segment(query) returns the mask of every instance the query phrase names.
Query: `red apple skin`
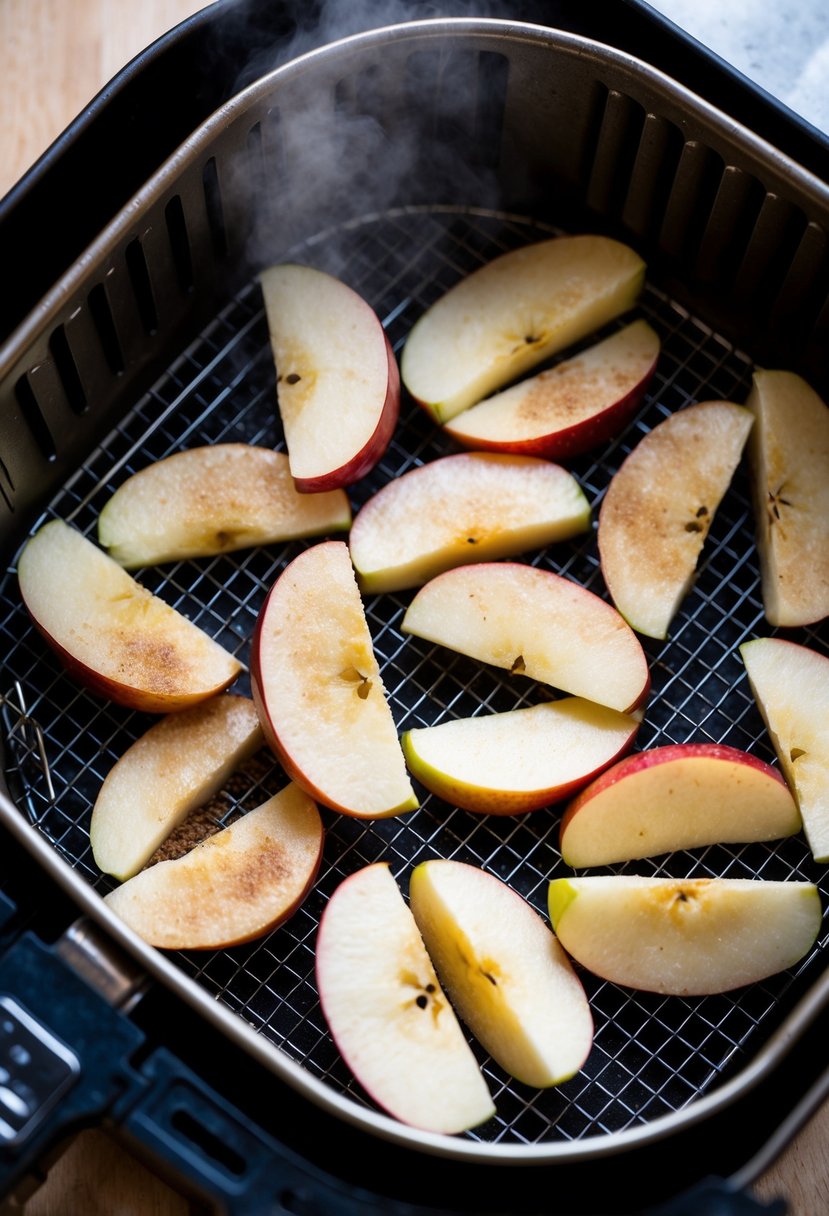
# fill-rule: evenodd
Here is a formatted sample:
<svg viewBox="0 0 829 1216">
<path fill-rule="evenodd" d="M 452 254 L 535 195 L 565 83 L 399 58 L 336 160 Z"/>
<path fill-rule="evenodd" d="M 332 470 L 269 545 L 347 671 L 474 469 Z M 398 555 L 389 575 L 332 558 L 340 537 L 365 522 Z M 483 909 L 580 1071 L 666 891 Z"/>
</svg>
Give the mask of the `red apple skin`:
<svg viewBox="0 0 829 1216">
<path fill-rule="evenodd" d="M 286 923 L 300 908 L 312 890 L 317 878 L 323 855 L 324 835 L 320 835 L 320 847 L 314 867 L 309 872 L 307 881 L 301 892 L 290 905 L 282 909 L 277 916 L 249 933 L 230 936 L 223 939 L 220 934 L 215 940 L 201 945 L 190 943 L 176 948 L 180 948 L 197 951 L 230 948 L 257 940 Z"/>
<path fill-rule="evenodd" d="M 238 676 L 241 666 L 225 681 L 213 688 L 188 694 L 166 693 L 162 690 L 144 689 L 115 681 L 88 667 L 65 649 L 30 613 L 30 618 L 36 629 L 43 637 L 70 677 L 93 694 L 129 709 L 152 714 L 164 714 L 182 711 L 226 690 Z"/>
<path fill-rule="evenodd" d="M 298 767 L 282 742 L 267 707 L 267 701 L 263 691 L 264 683 L 261 665 L 261 646 L 260 641 L 269 603 L 278 586 L 278 580 L 269 592 L 259 613 L 252 638 L 249 669 L 252 700 L 255 704 L 266 743 L 275 754 L 288 777 L 316 802 L 338 812 L 357 818 L 353 810 L 337 803 L 330 794 L 323 791 Z"/>
<path fill-rule="evenodd" d="M 453 438 L 466 447 L 484 451 L 491 451 L 514 455 L 529 455 L 554 460 L 562 460 L 580 455 L 614 438 L 635 414 L 657 367 L 656 358 L 645 376 L 630 392 L 603 411 L 570 427 L 530 439 L 498 442 L 482 439 L 473 441 L 453 433 Z"/>
<path fill-rule="evenodd" d="M 197 943 L 190 941 L 182 941 L 160 947 L 165 949 L 210 950 L 230 948 L 257 940 L 287 922 L 302 905 L 315 885 L 322 860 L 325 836 L 322 822 L 320 819 L 318 846 L 314 863 L 309 869 L 306 881 L 302 889 L 291 903 L 282 907 L 271 919 L 262 922 L 249 932 L 243 932 L 231 934 L 217 934 L 208 941 Z M 249 899 L 256 895 L 257 877 L 254 873 L 248 880 L 250 884 Z M 266 854 L 258 853 L 260 865 L 279 864 L 279 856 L 275 860 L 275 864 Z"/>
<path fill-rule="evenodd" d="M 289 563 L 271 588 L 259 612 L 252 637 L 249 668 L 250 674 L 251 696 L 257 710 L 265 741 L 276 756 L 288 777 L 318 804 L 353 818 L 372 819 L 398 813 L 400 808 L 379 813 L 375 811 L 358 812 L 354 808 L 339 803 L 330 792 L 322 790 L 297 764 L 283 742 L 273 718 L 269 712 L 262 666 L 262 637 L 268 621 L 268 611 L 272 598 L 279 594 L 281 581 L 294 563 Z M 347 548 L 342 541 L 319 542 L 318 548 L 329 546 Z M 300 561 L 309 550 L 304 550 L 293 562 Z M 405 809 L 416 809 L 416 801 Z"/>
<path fill-rule="evenodd" d="M 320 980 L 320 957 L 325 948 L 325 940 L 327 929 L 327 917 L 330 900 L 321 914 L 317 936 L 316 966 L 315 973 L 323 1011 L 325 1011 L 325 1002 L 322 996 L 325 986 Z M 326 1024 L 333 1043 L 341 1059 L 346 1060 L 347 1056 L 337 1035 L 333 1030 L 326 1014 Z M 365 1086 L 361 1079 L 360 1084 L 364 1087 L 366 1092 L 373 1102 L 382 1109 L 386 1109 L 375 1092 Z M 353 880 L 359 881 L 362 871 L 358 870 L 344 879 L 342 884 L 349 883 Z M 386 862 L 375 862 L 374 865 L 383 866 Z"/>
<path fill-rule="evenodd" d="M 758 757 L 723 744 L 705 743 L 668 744 L 667 745 L 635 753 L 625 757 L 603 772 L 588 786 L 583 788 L 568 806 L 562 817 L 560 828 L 560 840 L 564 834 L 568 825 L 583 806 L 594 797 L 629 775 L 671 761 L 701 757 L 731 761 L 744 764 L 766 774 L 786 787 L 786 783 L 781 773 Z"/>
<path fill-rule="evenodd" d="M 369 473 L 383 456 L 393 436 L 399 417 L 401 388 L 398 364 L 388 339 L 384 333 L 388 364 L 388 381 L 386 395 L 374 433 L 359 452 L 354 455 L 346 464 L 325 474 L 314 477 L 294 477 L 294 484 L 300 493 L 323 492 L 346 487 L 353 484 Z"/>
<path fill-rule="evenodd" d="M 279 582 L 273 585 L 266 598 L 258 615 L 252 639 L 249 664 L 251 693 L 259 718 L 265 740 L 278 759 L 288 777 L 317 802 L 331 807 L 330 799 L 322 793 L 294 763 L 291 757 L 282 744 L 267 708 L 267 702 L 263 692 L 264 683 L 261 666 L 261 635 L 269 604 Z M 343 810 L 339 806 L 331 809 Z"/>
</svg>

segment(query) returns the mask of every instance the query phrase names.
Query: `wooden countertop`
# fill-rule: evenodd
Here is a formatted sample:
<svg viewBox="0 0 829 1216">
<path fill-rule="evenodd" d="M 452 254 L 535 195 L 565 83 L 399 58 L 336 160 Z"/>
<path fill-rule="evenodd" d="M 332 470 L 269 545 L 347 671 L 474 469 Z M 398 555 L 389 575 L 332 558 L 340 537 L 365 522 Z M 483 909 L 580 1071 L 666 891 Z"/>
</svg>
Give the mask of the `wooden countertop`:
<svg viewBox="0 0 829 1216">
<path fill-rule="evenodd" d="M 94 95 L 122 66 L 164 32 L 205 5 L 189 0 L 0 0 L 0 112 L 4 117 L 0 139 L 0 196 L 5 193 Z M 131 1157 L 101 1130 L 83 1131 L 52 1167 L 45 1182 L 24 1207 L 27 1216 L 178 1216 L 191 1212 L 189 1203 Z M 767 1201 L 780 1194 L 787 1199 L 789 1216 L 817 1216 L 829 1210 L 829 1106 L 828 1102 L 754 1188 L 757 1195 Z"/>
</svg>

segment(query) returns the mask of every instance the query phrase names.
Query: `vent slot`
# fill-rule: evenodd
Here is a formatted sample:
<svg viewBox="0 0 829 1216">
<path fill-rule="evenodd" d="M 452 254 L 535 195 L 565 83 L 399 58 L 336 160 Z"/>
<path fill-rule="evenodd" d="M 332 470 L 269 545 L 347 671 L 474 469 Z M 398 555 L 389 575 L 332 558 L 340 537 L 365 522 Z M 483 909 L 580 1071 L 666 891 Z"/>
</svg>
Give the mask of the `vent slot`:
<svg viewBox="0 0 829 1216">
<path fill-rule="evenodd" d="M 474 135 L 478 161 L 485 167 L 494 168 L 500 160 L 509 77 L 509 61 L 506 56 L 493 52 L 481 52 L 478 61 L 478 85 L 475 115 Z"/>
<path fill-rule="evenodd" d="M 712 203 L 709 219 L 701 239 L 697 262 L 699 277 L 708 282 L 727 282 L 730 287 L 745 250 L 748 239 L 756 223 L 763 199 L 764 193 L 755 177 L 729 165 L 724 171 L 715 197 Z"/>
<path fill-rule="evenodd" d="M 249 130 L 246 143 L 246 167 L 248 179 L 248 191 L 255 204 L 265 198 L 266 177 L 262 129 L 261 124 L 257 122 Z"/>
<path fill-rule="evenodd" d="M 0 456 L 0 495 L 5 503 L 10 512 L 14 512 L 14 493 L 15 487 L 9 470 L 4 460 Z"/>
<path fill-rule="evenodd" d="M 136 237 L 128 245 L 125 253 L 126 263 L 132 286 L 140 319 L 146 333 L 152 335 L 158 332 L 158 315 L 147 262 L 140 240 Z"/>
<path fill-rule="evenodd" d="M 769 332 L 776 334 L 783 345 L 801 349 L 807 347 L 812 334 L 820 345 L 820 316 L 822 310 L 825 322 L 829 289 L 829 245 L 826 232 L 816 224 L 810 224 L 803 229 L 798 243 L 792 254 L 779 290 L 769 311 L 768 320 Z"/>
<path fill-rule="evenodd" d="M 678 166 L 683 144 L 682 136 L 675 126 L 652 114 L 646 114 L 631 173 L 629 186 L 623 212 L 623 222 L 630 232 L 644 238 L 658 232 Z"/>
<path fill-rule="evenodd" d="M 722 178 L 724 167 L 722 160 L 706 145 L 695 141 L 689 141 L 683 147 L 665 211 L 660 240 L 663 249 L 682 263 L 684 271 L 689 274 L 695 274 L 696 255 L 703 233 L 708 225 L 711 212 Z"/>
<path fill-rule="evenodd" d="M 764 197 L 737 275 L 737 295 L 743 308 L 764 321 L 788 273 L 804 235 L 805 221 L 801 212 L 775 194 L 769 194 Z"/>
<path fill-rule="evenodd" d="M 64 326 L 60 325 L 52 333 L 49 343 L 55 366 L 69 406 L 75 414 L 82 415 L 88 408 L 88 400 L 79 371 L 68 340 Z"/>
<path fill-rule="evenodd" d="M 597 139 L 587 190 L 587 203 L 590 209 L 607 216 L 621 214 L 627 198 L 637 155 L 642 144 L 645 115 L 643 108 L 626 95 L 612 90 L 607 95 L 605 107 Z"/>
<path fill-rule="evenodd" d="M 211 157 L 205 164 L 202 175 L 202 180 L 206 212 L 214 254 L 218 258 L 224 258 L 228 252 L 228 241 L 220 181 L 215 157 Z"/>
<path fill-rule="evenodd" d="M 23 417 L 42 455 L 50 462 L 55 462 L 57 455 L 57 449 L 52 435 L 38 401 L 36 394 L 28 376 L 23 374 L 18 380 L 15 386 L 15 394 Z"/>
<path fill-rule="evenodd" d="M 435 95 L 438 89 L 440 54 L 435 51 L 417 51 L 407 57 L 405 61 L 403 89 L 408 112 L 413 115 L 423 116 L 429 110 L 427 100 Z M 430 129 L 433 124 L 428 124 Z"/>
<path fill-rule="evenodd" d="M 121 375 L 125 369 L 125 361 L 111 307 L 103 284 L 97 284 L 90 291 L 88 297 L 89 311 L 95 326 L 109 368 L 113 375 Z"/>
<path fill-rule="evenodd" d="M 180 195 L 175 195 L 168 201 L 164 212 L 174 265 L 179 284 L 183 293 L 193 291 L 194 281 L 192 256 L 182 201 Z"/>
</svg>

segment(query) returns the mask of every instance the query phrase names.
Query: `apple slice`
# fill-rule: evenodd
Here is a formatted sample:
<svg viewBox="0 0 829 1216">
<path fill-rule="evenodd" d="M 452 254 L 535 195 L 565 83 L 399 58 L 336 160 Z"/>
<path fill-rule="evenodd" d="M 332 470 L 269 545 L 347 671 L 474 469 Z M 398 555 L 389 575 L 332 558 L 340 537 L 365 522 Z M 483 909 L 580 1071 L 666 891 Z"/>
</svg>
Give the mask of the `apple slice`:
<svg viewBox="0 0 829 1216">
<path fill-rule="evenodd" d="M 754 418 L 744 407 L 725 401 L 708 401 L 689 406 L 666 418 L 641 439 L 612 478 L 599 512 L 598 541 L 602 573 L 616 607 L 636 631 L 651 638 L 665 639 L 671 623 L 694 582 L 698 560 L 711 523 L 739 463 Z"/>
<path fill-rule="evenodd" d="M 505 253 L 456 283 L 419 318 L 409 335 L 402 354 L 401 373 L 404 386 L 441 424 L 559 351 L 596 330 L 634 305 L 644 282 L 645 264 L 629 246 L 599 235 L 577 235 L 550 239 Z"/>
<path fill-rule="evenodd" d="M 264 934 L 286 920 L 301 905 L 316 877 L 323 847 L 323 827 L 317 807 L 311 799 L 295 785 L 288 785 L 278 794 L 175 860 L 159 861 L 131 878 L 104 898 L 107 906 L 149 944 L 166 949 L 212 949 L 240 944 Z"/>
<path fill-rule="evenodd" d="M 805 835 L 815 861 L 829 862 L 829 740 L 825 727 L 829 717 L 829 658 L 803 645 L 777 638 L 762 638 L 743 643 L 740 648 L 751 690 L 767 728 L 783 772 L 799 807 Z"/>
<path fill-rule="evenodd" d="M 347 530 L 352 520 L 348 497 L 342 489 L 310 495 L 297 492 L 285 453 L 242 443 L 228 443 L 189 449 L 153 463 L 127 478 L 106 503 L 98 519 L 98 541 L 112 557 L 127 569 L 186 558 L 208 556 L 259 545 Z"/>
<path fill-rule="evenodd" d="M 561 467 L 537 458 L 479 453 L 465 453 L 438 458 L 388 483 L 364 505 L 355 518 L 349 540 L 351 555 L 363 591 L 371 594 L 417 587 L 452 566 L 510 556 L 565 539 L 590 528 L 590 505 L 574 477 Z"/>
<path fill-rule="evenodd" d="M 508 1073 L 524 1084 L 540 1087 L 556 1086 L 574 1075 L 583 1065 L 592 1047 L 593 1023 L 585 992 L 560 944 L 530 904 L 495 876 L 471 865 L 451 860 L 430 860 L 415 867 L 410 880 L 410 906 L 434 966 L 459 1016 L 490 1055 Z"/>
<path fill-rule="evenodd" d="M 804 379 L 791 372 L 757 370 L 747 404 L 755 419 L 748 450 L 751 468 L 757 542 L 761 568 L 764 609 L 767 620 L 774 626 L 793 627 L 814 623 L 829 615 L 829 408 Z"/>
<path fill-rule="evenodd" d="M 640 724 L 636 718 L 576 697 L 490 715 L 447 721 L 431 727 L 411 729 L 402 735 L 402 746 L 411 773 L 427 788 L 446 801 L 470 811 L 506 815 L 536 810 L 571 794 L 630 747 Z"/>
<path fill-rule="evenodd" d="M 23 548 L 17 565 L 21 597 L 35 625 L 71 675 L 95 693 L 127 707 L 151 713 L 180 711 L 227 688 L 243 669 L 241 663 L 185 617 L 142 586 L 116 562 L 74 528 L 55 519 L 39 529 Z"/>
<path fill-rule="evenodd" d="M 326 541 L 305 550 L 288 565 L 270 591 L 257 620 L 251 655 L 252 690 L 266 739 L 293 780 L 318 801 L 335 810 L 358 817 L 385 817 L 416 808 L 419 803 L 410 783 L 392 714 L 388 703 L 346 544 L 340 541 Z"/>
<path fill-rule="evenodd" d="M 600 866 L 713 844 L 774 840 L 799 832 L 802 818 L 781 773 L 751 754 L 723 745 L 708 743 L 668 744 L 624 757 L 583 789 L 568 806 L 561 821 L 560 848 L 562 859 L 573 868 Z"/>
<path fill-rule="evenodd" d="M 301 265 L 285 264 L 267 268 L 260 276 L 277 376 L 277 401 L 284 429 L 291 471 L 300 492 L 328 491 L 350 485 L 370 471 L 385 452 L 399 417 L 400 381 L 397 363 L 379 318 L 364 299 L 341 281 L 321 271 Z"/>
<path fill-rule="evenodd" d="M 108 772 L 92 810 L 90 841 L 96 865 L 104 872 L 123 880 L 138 872 L 175 827 L 195 808 L 202 805 L 221 789 L 235 769 L 263 745 L 263 736 L 254 704 L 249 698 L 223 693 L 182 712 L 162 718 L 132 744 Z"/>
<path fill-rule="evenodd" d="M 424 1130 L 453 1134 L 483 1123 L 496 1113 L 486 1083 L 453 1011 L 442 990 L 414 920 L 386 863 L 371 864 L 345 879 L 334 892 L 321 918 L 316 945 L 316 974 L 322 1010 L 342 1058 L 373 1100 L 396 1118 Z"/>
<path fill-rule="evenodd" d="M 635 710 L 645 699 L 651 683 L 647 660 L 639 640 L 617 611 L 595 594 L 558 574 L 520 563 L 506 562 L 454 568 L 438 576 L 416 592 L 402 621 L 402 630 L 477 659 L 624 713 Z"/>
<path fill-rule="evenodd" d="M 809 882 L 714 878 L 683 879 L 613 875 L 554 879 L 549 886 L 549 910 L 553 928 L 565 950 L 580 964 L 602 978 L 626 987 L 670 995 L 694 996 L 725 992 L 766 978 L 795 965 L 813 947 L 821 925 L 821 904 L 817 887 Z"/>
<path fill-rule="evenodd" d="M 600 342 L 548 370 L 508 388 L 474 405 L 446 424 L 446 431 L 466 447 L 556 459 L 571 458 L 613 438 L 633 415 L 656 368 L 661 341 L 645 320 L 637 320 Z"/>
</svg>

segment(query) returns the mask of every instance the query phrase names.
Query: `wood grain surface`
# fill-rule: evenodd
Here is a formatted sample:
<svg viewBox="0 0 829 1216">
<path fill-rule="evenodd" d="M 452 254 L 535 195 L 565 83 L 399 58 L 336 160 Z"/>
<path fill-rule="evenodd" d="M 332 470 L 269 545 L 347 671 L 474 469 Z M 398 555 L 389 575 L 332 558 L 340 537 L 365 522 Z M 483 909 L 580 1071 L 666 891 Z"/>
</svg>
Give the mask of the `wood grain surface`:
<svg viewBox="0 0 829 1216">
<path fill-rule="evenodd" d="M 162 33 L 204 6 L 191 0 L 0 0 L 0 171 L 0 195 L 4 194 L 117 71 Z M 24 1206 L 25 1216 L 184 1216 L 191 1211 L 190 1203 L 144 1167 L 102 1130 L 92 1129 L 78 1135 L 49 1171 L 46 1180 Z M 755 1194 L 767 1201 L 778 1195 L 786 1199 L 790 1216 L 821 1216 L 829 1210 L 829 1102 L 756 1185 Z"/>
</svg>

